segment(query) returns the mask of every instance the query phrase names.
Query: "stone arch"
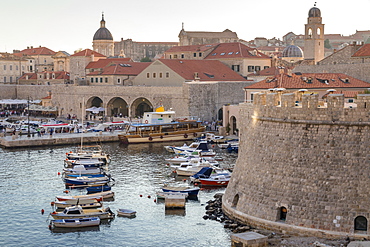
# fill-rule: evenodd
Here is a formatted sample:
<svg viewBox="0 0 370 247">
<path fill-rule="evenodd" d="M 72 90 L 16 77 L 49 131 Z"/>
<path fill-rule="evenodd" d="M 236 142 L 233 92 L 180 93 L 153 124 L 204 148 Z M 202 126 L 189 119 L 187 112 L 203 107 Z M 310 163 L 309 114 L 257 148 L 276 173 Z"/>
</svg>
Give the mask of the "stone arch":
<svg viewBox="0 0 370 247">
<path fill-rule="evenodd" d="M 239 200 L 239 194 L 237 194 L 233 197 L 235 198 L 233 199 L 231 207 L 236 208 Z"/>
<path fill-rule="evenodd" d="M 89 108 L 94 106 L 97 107 L 103 107 L 103 101 L 100 97 L 94 96 L 90 98 L 89 98 L 86 103 L 86 108 Z"/>
<path fill-rule="evenodd" d="M 230 116 L 229 125 L 230 123 L 230 133 L 235 135 L 239 134 L 237 132 L 237 128 L 236 117 L 234 116 Z"/>
<path fill-rule="evenodd" d="M 107 104 L 107 108 L 106 115 L 109 116 L 120 116 L 121 113 L 123 117 L 125 117 L 129 116 L 128 111 L 128 104 L 125 100 L 120 97 L 115 97 L 111 99 L 110 99 Z"/>
<path fill-rule="evenodd" d="M 134 100 L 131 106 L 130 112 L 132 117 L 142 117 L 144 113 L 145 112 L 149 112 L 153 111 L 153 106 L 151 102 L 147 99 L 143 97 L 141 97 Z"/>
<path fill-rule="evenodd" d="M 362 216 L 357 216 L 354 221 L 354 230 L 357 231 L 362 231 L 367 232 L 368 226 L 368 221 L 366 217 Z"/>
</svg>

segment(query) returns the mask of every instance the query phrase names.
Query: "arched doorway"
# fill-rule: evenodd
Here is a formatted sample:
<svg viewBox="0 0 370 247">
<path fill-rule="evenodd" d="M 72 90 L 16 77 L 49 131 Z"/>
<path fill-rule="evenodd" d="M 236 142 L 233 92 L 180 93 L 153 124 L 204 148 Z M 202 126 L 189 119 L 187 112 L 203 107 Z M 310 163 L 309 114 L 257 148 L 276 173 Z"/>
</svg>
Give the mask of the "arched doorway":
<svg viewBox="0 0 370 247">
<path fill-rule="evenodd" d="M 279 214 L 279 220 L 282 221 L 286 221 L 287 213 L 287 208 L 283 207 L 280 207 Z"/>
<path fill-rule="evenodd" d="M 231 116 L 230 119 L 230 132 L 234 135 L 238 135 L 237 131 L 237 127 L 236 120 L 235 116 Z"/>
<path fill-rule="evenodd" d="M 236 208 L 237 205 L 239 200 L 239 194 L 237 194 L 233 197 L 235 198 L 233 199 L 231 207 Z"/>
<path fill-rule="evenodd" d="M 151 112 L 153 111 L 153 107 L 149 100 L 148 100 L 145 98 L 138 98 L 132 103 L 131 110 L 131 116 L 134 117 L 142 117 L 145 111 L 146 112 Z"/>
<path fill-rule="evenodd" d="M 128 105 L 126 101 L 119 97 L 115 97 L 110 100 L 107 105 L 107 110 L 106 114 L 107 116 L 122 117 L 128 117 Z"/>
<path fill-rule="evenodd" d="M 217 120 L 221 121 L 222 123 L 223 117 L 223 108 L 220 108 L 218 111 L 218 116 Z"/>
<path fill-rule="evenodd" d="M 88 120 L 104 120 L 105 109 L 103 107 L 103 102 L 101 98 L 95 96 L 88 99 L 87 103 L 86 101 L 86 106 L 85 111 L 86 109 L 86 114 L 85 119 Z M 91 110 L 87 110 L 92 108 L 94 107 L 96 108 L 100 108 L 93 111 Z"/>
<path fill-rule="evenodd" d="M 359 216 L 355 218 L 355 223 L 354 227 L 355 231 L 365 231 L 367 232 L 368 219 L 367 221 L 366 217 L 362 216 Z"/>
<path fill-rule="evenodd" d="M 92 97 L 87 101 L 86 106 L 86 108 L 90 108 L 95 106 L 96 107 L 103 107 L 103 101 L 98 97 Z"/>
</svg>

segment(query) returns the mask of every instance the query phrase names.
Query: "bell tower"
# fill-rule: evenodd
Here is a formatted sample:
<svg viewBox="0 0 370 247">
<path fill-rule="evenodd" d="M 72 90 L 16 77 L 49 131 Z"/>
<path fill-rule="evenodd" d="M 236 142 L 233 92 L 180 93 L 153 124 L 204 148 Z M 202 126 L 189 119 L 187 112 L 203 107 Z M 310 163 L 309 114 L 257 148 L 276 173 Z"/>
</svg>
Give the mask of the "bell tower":
<svg viewBox="0 0 370 247">
<path fill-rule="evenodd" d="M 315 64 L 324 58 L 324 24 L 322 24 L 322 20 L 321 13 L 320 9 L 316 7 L 316 1 L 314 5 L 309 11 L 307 24 L 305 24 L 305 31 L 304 54 L 304 60 L 313 60 L 314 64 Z"/>
</svg>

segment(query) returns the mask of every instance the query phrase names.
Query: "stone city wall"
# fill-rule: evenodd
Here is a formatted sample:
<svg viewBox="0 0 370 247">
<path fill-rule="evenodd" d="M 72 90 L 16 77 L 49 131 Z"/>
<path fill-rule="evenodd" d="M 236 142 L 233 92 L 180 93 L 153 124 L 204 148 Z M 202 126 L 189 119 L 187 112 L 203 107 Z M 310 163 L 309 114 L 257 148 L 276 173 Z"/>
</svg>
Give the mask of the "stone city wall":
<svg viewBox="0 0 370 247">
<path fill-rule="evenodd" d="M 356 231 L 354 221 L 359 215 L 370 219 L 370 189 L 369 185 L 370 181 L 370 95 L 358 95 L 357 108 L 344 108 L 344 95 L 328 95 L 327 108 L 318 107 L 318 95 L 303 95 L 302 106 L 296 106 L 294 94 L 273 94 L 257 94 L 253 105 L 246 103 L 240 104 L 240 117 L 239 121 L 240 139 L 239 156 L 230 182 L 223 198 L 223 210 L 229 215 L 241 221 L 265 228 L 302 235 L 313 235 L 323 237 L 335 236 L 370 237 L 369 231 Z M 286 209 L 286 215 L 281 213 Z"/>
</svg>

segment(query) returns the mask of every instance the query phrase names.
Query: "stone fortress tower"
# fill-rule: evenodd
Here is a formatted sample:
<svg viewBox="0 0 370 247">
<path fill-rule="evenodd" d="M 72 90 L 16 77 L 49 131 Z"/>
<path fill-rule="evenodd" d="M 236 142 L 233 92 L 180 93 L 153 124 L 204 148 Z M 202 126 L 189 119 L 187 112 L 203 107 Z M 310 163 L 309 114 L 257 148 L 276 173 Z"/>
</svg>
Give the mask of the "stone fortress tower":
<svg viewBox="0 0 370 247">
<path fill-rule="evenodd" d="M 96 32 L 94 35 L 93 40 L 93 50 L 108 57 L 113 56 L 114 56 L 114 43 L 112 34 L 110 32 L 105 26 L 104 14 L 102 14 L 102 19 L 100 23 L 100 27 Z"/>
<path fill-rule="evenodd" d="M 344 107 L 344 97 L 341 93 L 328 95 L 327 108 L 318 101 L 318 94 L 302 94 L 302 106 L 296 106 L 297 93 L 282 94 L 278 93 L 260 93 L 255 95 L 254 103 L 241 103 L 239 128 L 240 132 L 240 152 L 231 180 L 223 197 L 223 209 L 226 214 L 241 221 L 263 228 L 296 234 L 323 237 L 369 237 L 370 197 L 370 94 L 362 94 L 357 97 L 357 107 Z"/>
<path fill-rule="evenodd" d="M 321 13 L 320 9 L 317 8 L 315 2 L 315 6 L 310 9 L 308 15 L 308 20 L 306 25 L 305 23 L 305 33 L 304 42 L 305 60 L 313 60 L 314 64 L 323 59 L 324 57 L 324 24 L 322 24 L 322 20 Z"/>
</svg>

